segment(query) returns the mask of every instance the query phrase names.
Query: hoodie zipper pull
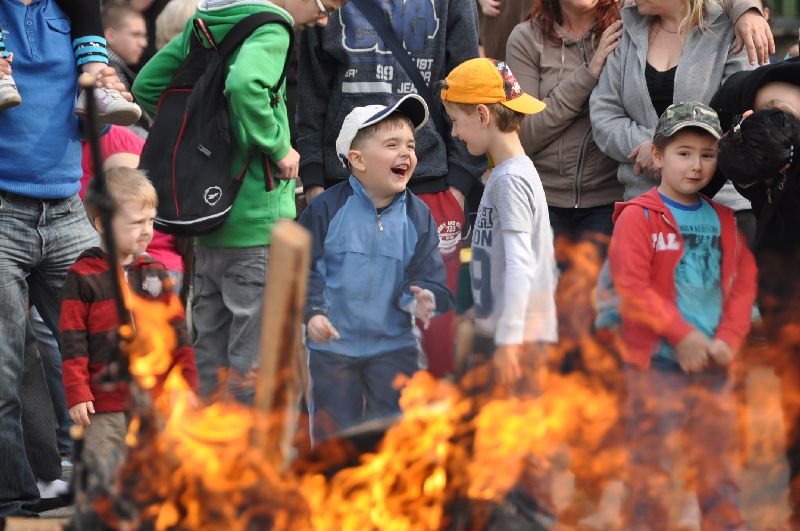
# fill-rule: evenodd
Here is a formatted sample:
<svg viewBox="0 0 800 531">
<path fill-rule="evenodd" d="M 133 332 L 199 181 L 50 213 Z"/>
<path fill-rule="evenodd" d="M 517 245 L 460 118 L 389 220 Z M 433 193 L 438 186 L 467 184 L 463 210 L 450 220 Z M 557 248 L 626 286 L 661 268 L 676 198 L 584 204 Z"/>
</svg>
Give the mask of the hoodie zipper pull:
<svg viewBox="0 0 800 531">
<path fill-rule="evenodd" d="M 381 214 L 376 214 L 376 222 L 378 229 L 378 230 L 382 232 L 384 229 L 382 225 L 381 218 Z"/>
</svg>

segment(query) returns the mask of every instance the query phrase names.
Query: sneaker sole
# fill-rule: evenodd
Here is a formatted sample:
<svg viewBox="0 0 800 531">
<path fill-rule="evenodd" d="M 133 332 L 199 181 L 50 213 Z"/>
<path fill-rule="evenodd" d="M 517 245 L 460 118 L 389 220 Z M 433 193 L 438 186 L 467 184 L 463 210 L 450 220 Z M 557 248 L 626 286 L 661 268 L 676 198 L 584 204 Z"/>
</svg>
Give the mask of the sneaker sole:
<svg viewBox="0 0 800 531">
<path fill-rule="evenodd" d="M 134 124 L 141 118 L 141 113 L 134 110 L 129 109 L 127 110 L 118 110 L 103 114 L 98 114 L 97 117 L 100 125 L 107 124 L 122 126 L 129 126 Z M 87 113 L 86 109 L 76 109 L 75 112 L 80 118 L 85 119 L 88 113 Z"/>
<path fill-rule="evenodd" d="M 16 106 L 21 104 L 21 98 L 18 96 L 9 96 L 0 100 L 0 111 Z"/>
</svg>

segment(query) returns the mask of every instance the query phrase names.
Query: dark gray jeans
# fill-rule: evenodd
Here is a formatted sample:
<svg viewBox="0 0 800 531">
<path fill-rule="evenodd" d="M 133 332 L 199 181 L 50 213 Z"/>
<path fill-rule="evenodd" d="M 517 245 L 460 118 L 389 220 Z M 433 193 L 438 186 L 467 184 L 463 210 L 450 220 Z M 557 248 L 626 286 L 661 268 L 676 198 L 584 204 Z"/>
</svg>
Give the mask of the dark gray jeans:
<svg viewBox="0 0 800 531">
<path fill-rule="evenodd" d="M 218 390 L 232 394 L 236 399 L 245 403 L 251 403 L 254 398 L 254 386 L 245 378 L 259 362 L 258 358 L 265 280 L 268 257 L 268 247 L 229 248 L 198 247 L 195 250 L 193 281 L 192 322 L 201 396 L 207 397 Z M 227 374 L 224 387 L 219 389 L 220 384 L 219 376 L 222 372 Z"/>
<path fill-rule="evenodd" d="M 736 404 L 727 370 L 718 366 L 709 368 L 700 373 L 686 374 L 679 370 L 652 368 L 647 370 L 626 366 L 624 370 L 626 390 L 626 440 L 628 447 L 627 475 L 630 492 L 626 505 L 627 530 L 666 531 L 669 520 L 669 506 L 673 472 L 681 452 L 686 456 L 686 489 L 697 493 L 703 517 L 703 529 L 737 529 L 743 522 L 738 503 L 738 487 L 735 480 L 734 465 L 738 447 L 736 432 Z"/>
<path fill-rule="evenodd" d="M 97 235 L 87 218 L 80 200 L 76 195 L 68 199 L 45 201 L 24 198 L 0 192 L 0 309 L 0 428 L 0 516 L 30 514 L 26 506 L 38 500 L 38 490 L 24 448 L 21 421 L 20 385 L 22 381 L 25 346 L 27 305 L 29 298 L 39 311 L 44 321 L 58 339 L 58 325 L 60 314 L 60 293 L 68 268 L 74 263 L 81 252 L 97 243 Z"/>
</svg>

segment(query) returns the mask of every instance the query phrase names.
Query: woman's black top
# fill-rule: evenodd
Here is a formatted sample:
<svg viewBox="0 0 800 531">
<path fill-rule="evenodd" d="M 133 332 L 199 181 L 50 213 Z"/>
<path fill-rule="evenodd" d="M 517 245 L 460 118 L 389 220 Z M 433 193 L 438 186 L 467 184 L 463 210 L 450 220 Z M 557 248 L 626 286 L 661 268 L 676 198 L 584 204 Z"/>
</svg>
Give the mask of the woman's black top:
<svg viewBox="0 0 800 531">
<path fill-rule="evenodd" d="M 673 101 L 675 75 L 677 66 L 663 72 L 657 70 L 647 62 L 645 70 L 645 77 L 650 99 L 659 117 Z"/>
</svg>

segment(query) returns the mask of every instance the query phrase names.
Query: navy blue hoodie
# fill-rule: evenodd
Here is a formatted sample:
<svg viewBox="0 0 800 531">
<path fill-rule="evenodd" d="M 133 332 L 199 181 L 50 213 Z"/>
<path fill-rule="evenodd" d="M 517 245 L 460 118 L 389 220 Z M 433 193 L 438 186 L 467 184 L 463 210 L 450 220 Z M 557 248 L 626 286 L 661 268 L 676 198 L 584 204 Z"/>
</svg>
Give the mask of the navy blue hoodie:
<svg viewBox="0 0 800 531">
<path fill-rule="evenodd" d="M 377 104 L 386 105 L 409 93 L 416 92 L 413 83 L 372 27 L 352 3 L 348 3 L 331 16 L 326 27 L 305 28 L 299 40 L 298 108 L 297 113 L 298 149 L 301 156 L 300 177 L 305 187 L 330 186 L 348 178 L 349 172 L 336 156 L 335 143 L 345 117 L 354 107 Z M 473 183 L 479 179 L 486 167 L 485 157 L 470 156 L 463 142 L 452 139 L 446 114 L 438 99 L 438 83 L 456 66 L 479 55 L 477 11 L 475 0 L 376 0 L 390 18 L 392 27 L 401 39 L 429 87 L 449 128 L 442 137 L 431 119 L 415 136 L 418 165 L 408 186 L 415 194 L 441 192 L 451 185 L 466 194 Z"/>
</svg>

